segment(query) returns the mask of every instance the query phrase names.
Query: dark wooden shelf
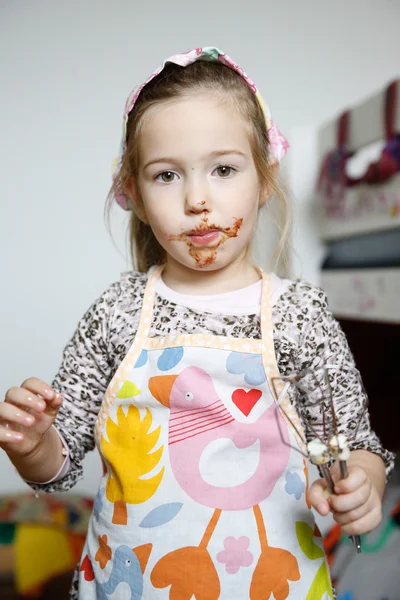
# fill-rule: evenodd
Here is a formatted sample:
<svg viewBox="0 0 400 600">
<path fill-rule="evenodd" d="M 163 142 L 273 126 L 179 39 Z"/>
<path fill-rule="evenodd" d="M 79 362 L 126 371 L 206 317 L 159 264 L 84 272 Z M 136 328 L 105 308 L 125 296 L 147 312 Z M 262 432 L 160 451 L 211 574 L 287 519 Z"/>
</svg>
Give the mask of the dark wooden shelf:
<svg viewBox="0 0 400 600">
<path fill-rule="evenodd" d="M 367 322 L 345 319 L 340 319 L 340 323 L 346 335 L 357 366 L 360 371 L 369 399 L 369 408 L 372 426 L 380 438 L 385 447 L 395 452 L 400 452 L 400 437 L 399 433 L 400 421 L 400 324 Z"/>
</svg>

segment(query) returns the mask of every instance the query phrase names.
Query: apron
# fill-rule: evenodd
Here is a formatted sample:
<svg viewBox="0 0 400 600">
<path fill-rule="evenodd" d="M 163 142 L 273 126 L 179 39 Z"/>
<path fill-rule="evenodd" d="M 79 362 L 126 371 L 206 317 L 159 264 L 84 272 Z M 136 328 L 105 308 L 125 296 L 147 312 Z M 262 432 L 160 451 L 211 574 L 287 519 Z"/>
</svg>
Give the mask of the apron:
<svg viewBox="0 0 400 600">
<path fill-rule="evenodd" d="M 301 442 L 285 417 L 289 416 L 300 432 L 302 427 L 281 381 L 279 386 L 281 413 L 273 396 L 271 379 L 279 376 L 274 349 L 271 296 L 271 278 L 260 270 L 263 281 L 261 312 L 262 339 L 235 338 L 200 334 L 149 337 L 157 285 L 163 267 L 150 269 L 143 302 L 139 327 L 134 341 L 108 388 L 96 424 L 96 444 L 103 461 L 104 472 L 95 501 L 80 565 L 79 598 L 86 600 L 102 599 L 241 600 L 294 599 L 318 600 L 334 598 L 320 533 L 316 527 L 307 497 L 308 483 L 306 462 L 299 451 Z"/>
</svg>

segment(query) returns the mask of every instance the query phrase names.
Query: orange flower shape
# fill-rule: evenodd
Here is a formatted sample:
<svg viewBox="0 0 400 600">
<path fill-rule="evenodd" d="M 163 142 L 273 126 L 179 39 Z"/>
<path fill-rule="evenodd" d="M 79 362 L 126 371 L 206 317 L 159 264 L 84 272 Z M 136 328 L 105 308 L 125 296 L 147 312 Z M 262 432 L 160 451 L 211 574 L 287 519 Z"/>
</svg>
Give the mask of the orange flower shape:
<svg viewBox="0 0 400 600">
<path fill-rule="evenodd" d="M 106 533 L 102 536 L 98 535 L 99 550 L 96 552 L 95 559 L 98 563 L 99 562 L 101 569 L 104 569 L 112 556 L 112 552 L 111 548 L 107 544 L 108 539 Z"/>
</svg>

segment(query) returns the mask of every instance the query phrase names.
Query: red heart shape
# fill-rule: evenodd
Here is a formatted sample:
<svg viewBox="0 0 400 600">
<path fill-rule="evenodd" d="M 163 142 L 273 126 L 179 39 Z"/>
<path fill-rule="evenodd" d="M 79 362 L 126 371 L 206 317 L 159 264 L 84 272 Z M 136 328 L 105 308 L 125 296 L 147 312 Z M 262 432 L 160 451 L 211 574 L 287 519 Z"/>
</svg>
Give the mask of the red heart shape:
<svg viewBox="0 0 400 600">
<path fill-rule="evenodd" d="M 247 392 L 242 389 L 238 389 L 233 392 L 232 397 L 233 402 L 245 416 L 248 416 L 255 405 L 262 395 L 261 391 L 256 389 L 252 389 Z"/>
<path fill-rule="evenodd" d="M 86 581 L 90 581 L 94 580 L 95 577 L 91 562 L 88 556 L 89 555 L 86 555 L 82 562 L 79 570 L 84 572 L 84 577 Z"/>
</svg>

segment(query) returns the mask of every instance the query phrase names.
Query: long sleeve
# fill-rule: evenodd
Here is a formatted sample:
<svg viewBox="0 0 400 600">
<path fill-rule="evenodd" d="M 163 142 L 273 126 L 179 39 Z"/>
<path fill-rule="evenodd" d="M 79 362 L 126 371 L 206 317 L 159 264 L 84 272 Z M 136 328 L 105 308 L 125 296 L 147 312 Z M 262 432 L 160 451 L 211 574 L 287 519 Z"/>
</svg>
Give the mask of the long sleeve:
<svg viewBox="0 0 400 600">
<path fill-rule="evenodd" d="M 297 407 L 304 424 L 311 424 L 313 432 L 306 427 L 307 438 L 315 437 L 314 431 L 323 436 L 323 427 L 319 405 L 312 401 L 317 399 L 318 394 L 327 396 L 328 389 L 322 380 L 322 369 L 326 369 L 328 376 L 340 433 L 344 434 L 350 442 L 350 449 L 364 449 L 379 455 L 384 461 L 388 477 L 394 465 L 394 454 L 384 449 L 377 435 L 371 428 L 369 414 L 365 408 L 366 398 L 362 383 L 346 338 L 338 322 L 328 309 L 326 295 L 319 288 L 309 288 L 307 305 L 311 307 L 309 318 L 300 336 L 299 351 L 297 362 L 298 372 L 307 371 L 316 374 L 317 380 L 321 382 L 321 387 L 313 385 L 310 376 L 305 377 L 300 387 L 300 395 Z"/>
</svg>

